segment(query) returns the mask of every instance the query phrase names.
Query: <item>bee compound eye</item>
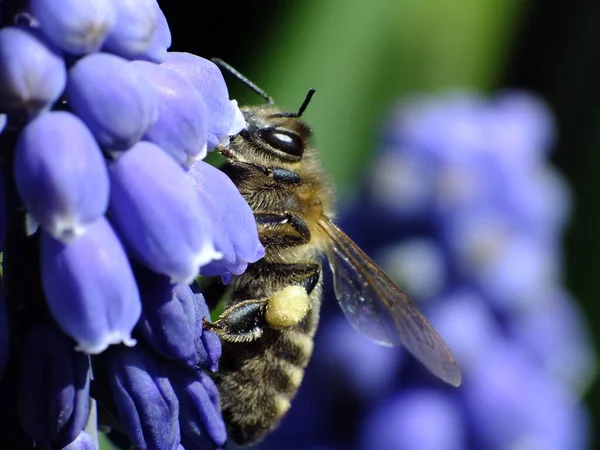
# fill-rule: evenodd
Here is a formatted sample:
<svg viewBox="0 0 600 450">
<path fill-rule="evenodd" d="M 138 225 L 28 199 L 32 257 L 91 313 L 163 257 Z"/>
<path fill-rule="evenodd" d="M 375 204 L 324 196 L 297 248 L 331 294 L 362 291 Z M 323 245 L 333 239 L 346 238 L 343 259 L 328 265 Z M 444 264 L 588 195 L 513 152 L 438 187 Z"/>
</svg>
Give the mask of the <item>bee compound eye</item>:
<svg viewBox="0 0 600 450">
<path fill-rule="evenodd" d="M 298 157 L 302 157 L 304 150 L 304 145 L 302 139 L 296 133 L 285 130 L 274 128 L 267 128 L 260 131 L 260 136 L 262 140 L 275 149 L 290 155 Z"/>
</svg>

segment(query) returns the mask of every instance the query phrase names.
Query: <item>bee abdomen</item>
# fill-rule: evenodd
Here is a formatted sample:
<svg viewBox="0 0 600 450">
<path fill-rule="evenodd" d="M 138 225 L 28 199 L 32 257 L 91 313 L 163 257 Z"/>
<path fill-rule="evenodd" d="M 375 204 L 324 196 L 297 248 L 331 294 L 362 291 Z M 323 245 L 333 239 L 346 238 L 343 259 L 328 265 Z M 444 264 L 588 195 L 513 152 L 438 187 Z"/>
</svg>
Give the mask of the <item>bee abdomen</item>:
<svg viewBox="0 0 600 450">
<path fill-rule="evenodd" d="M 287 411 L 302 381 L 304 370 L 310 359 L 313 349 L 313 335 L 317 328 L 321 299 L 321 265 L 316 263 L 280 264 L 266 264 L 261 262 L 251 266 L 250 270 L 236 280 L 236 289 L 233 296 L 234 302 L 240 300 L 262 288 L 265 284 L 276 290 L 295 284 L 302 284 L 303 280 L 310 280 L 310 300 L 311 306 L 305 318 L 297 325 L 284 329 L 265 328 L 262 337 L 253 342 L 241 343 L 223 342 L 223 351 L 219 369 L 215 377 L 221 393 L 222 410 L 231 439 L 242 446 L 262 439 L 269 431 L 275 428 Z M 261 281 L 260 286 L 256 285 L 257 279 Z"/>
<path fill-rule="evenodd" d="M 262 352 L 255 353 L 249 350 L 246 358 L 242 358 L 243 362 L 236 370 L 216 373 L 221 393 L 223 414 L 229 426 L 229 435 L 237 444 L 244 445 L 258 441 L 268 432 L 275 428 L 287 411 L 303 379 L 304 369 L 311 357 L 313 346 L 312 337 L 299 331 L 293 330 L 280 331 L 267 329 L 259 341 Z M 223 355 L 227 355 L 241 350 L 240 346 L 252 344 L 234 344 L 224 343 Z M 315 312 L 311 312 L 309 321 L 316 321 Z"/>
</svg>

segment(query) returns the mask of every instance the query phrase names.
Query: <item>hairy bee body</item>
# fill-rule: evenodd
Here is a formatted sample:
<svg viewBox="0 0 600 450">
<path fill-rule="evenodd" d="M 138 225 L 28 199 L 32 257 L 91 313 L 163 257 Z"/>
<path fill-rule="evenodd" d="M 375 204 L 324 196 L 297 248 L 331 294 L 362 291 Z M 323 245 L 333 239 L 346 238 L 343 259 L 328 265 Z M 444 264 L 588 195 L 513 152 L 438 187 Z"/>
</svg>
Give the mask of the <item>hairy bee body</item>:
<svg viewBox="0 0 600 450">
<path fill-rule="evenodd" d="M 205 326 L 217 332 L 223 342 L 223 352 L 215 378 L 220 391 L 223 415 L 232 439 L 241 445 L 256 442 L 277 426 L 295 396 L 312 353 L 313 339 L 318 323 L 322 292 L 322 257 L 326 255 L 333 277 L 334 291 L 340 307 L 351 324 L 368 338 L 380 344 L 390 346 L 402 345 L 440 379 L 454 386 L 461 384 L 461 373 L 447 345 L 431 324 L 400 288 L 331 220 L 333 199 L 329 180 L 317 160 L 316 152 L 309 146 L 311 130 L 300 118 L 315 91 L 311 89 L 297 113 L 286 113 L 274 107 L 270 98 L 268 105 L 242 109 L 247 126 L 220 152 L 229 160 L 223 169 L 230 177 L 250 206 L 256 219 L 258 234 L 266 253 L 263 259 L 249 266 L 246 272 L 233 281 L 233 291 L 226 309 L 218 320 Z M 262 92 L 242 76 L 232 71 L 243 81 L 258 92 Z"/>
<path fill-rule="evenodd" d="M 263 259 L 249 266 L 246 272 L 235 279 L 228 306 L 238 305 L 247 300 L 268 298 L 290 285 L 303 286 L 308 294 L 308 311 L 303 319 L 294 326 L 278 329 L 259 322 L 262 334 L 257 339 L 223 340 L 223 353 L 215 377 L 221 393 L 222 411 L 232 439 L 240 445 L 255 442 L 276 426 L 287 410 L 300 385 L 304 370 L 312 354 L 314 334 L 318 325 L 322 291 L 321 267 L 323 248 L 328 243 L 316 225 L 318 219 L 331 214 L 332 199 L 329 181 L 317 162 L 315 153 L 308 145 L 310 132 L 307 126 L 297 118 L 276 117 L 281 111 L 269 105 L 242 109 L 248 125 L 245 130 L 233 139 L 227 148 L 230 160 L 222 169 L 232 180 L 255 214 L 260 239 L 266 253 Z M 298 155 L 281 153 L 278 149 L 287 145 L 290 152 Z"/>
</svg>

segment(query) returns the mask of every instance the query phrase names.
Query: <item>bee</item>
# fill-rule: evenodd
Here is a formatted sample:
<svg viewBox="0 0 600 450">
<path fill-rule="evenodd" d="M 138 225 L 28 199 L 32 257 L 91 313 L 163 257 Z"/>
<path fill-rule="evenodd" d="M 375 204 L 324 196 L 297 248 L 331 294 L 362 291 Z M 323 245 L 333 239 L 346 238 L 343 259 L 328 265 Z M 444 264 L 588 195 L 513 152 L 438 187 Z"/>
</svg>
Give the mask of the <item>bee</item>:
<svg viewBox="0 0 600 450">
<path fill-rule="evenodd" d="M 246 272 L 234 279 L 227 307 L 215 323 L 204 325 L 220 336 L 223 348 L 218 370 L 214 375 L 221 394 L 222 411 L 231 439 L 240 445 L 255 443 L 276 427 L 287 411 L 299 387 L 313 350 L 313 337 L 317 328 L 322 297 L 322 257 L 326 257 L 333 274 L 335 295 L 347 319 L 359 331 L 375 342 L 389 346 L 402 345 L 435 375 L 453 386 L 461 384 L 461 373 L 447 345 L 423 314 L 374 262 L 332 221 L 334 201 L 331 182 L 319 163 L 317 153 L 311 145 L 311 129 L 301 118 L 315 91 L 311 89 L 297 112 L 283 112 L 264 91 L 223 61 L 213 60 L 216 64 L 230 72 L 264 98 L 266 105 L 241 108 L 247 126 L 226 145 L 218 148 L 227 161 L 222 169 L 231 179 L 252 209 L 257 223 L 259 238 L 265 249 L 265 257 L 249 266 Z"/>
</svg>

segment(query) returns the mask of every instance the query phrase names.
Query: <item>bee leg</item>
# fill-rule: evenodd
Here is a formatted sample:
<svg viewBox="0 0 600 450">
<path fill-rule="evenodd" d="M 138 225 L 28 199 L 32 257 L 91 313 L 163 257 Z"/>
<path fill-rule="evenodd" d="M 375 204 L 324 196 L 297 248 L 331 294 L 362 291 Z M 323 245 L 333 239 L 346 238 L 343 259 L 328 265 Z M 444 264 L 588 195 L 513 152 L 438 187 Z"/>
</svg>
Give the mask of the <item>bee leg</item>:
<svg viewBox="0 0 600 450">
<path fill-rule="evenodd" d="M 260 241 L 266 247 L 288 248 L 305 244 L 309 242 L 311 238 L 310 230 L 307 223 L 299 216 L 286 212 L 256 212 L 254 214 L 258 229 Z"/>
<path fill-rule="evenodd" d="M 286 328 L 296 325 L 303 320 L 310 308 L 310 301 L 308 293 L 303 286 L 293 285 L 284 288 L 265 299 L 255 300 L 246 300 L 238 303 L 225 310 L 214 323 L 203 321 L 203 328 L 217 333 L 223 340 L 233 342 L 251 342 L 261 337 L 265 326 L 278 329 Z"/>
<path fill-rule="evenodd" d="M 264 317 L 268 302 L 268 299 L 260 299 L 258 300 L 246 300 L 238 303 L 226 309 L 220 316 L 218 320 L 212 323 L 205 321 L 203 323 L 203 328 L 217 333 L 222 340 L 233 342 L 249 342 L 258 339 L 262 334 L 264 325 L 266 325 Z"/>
</svg>

